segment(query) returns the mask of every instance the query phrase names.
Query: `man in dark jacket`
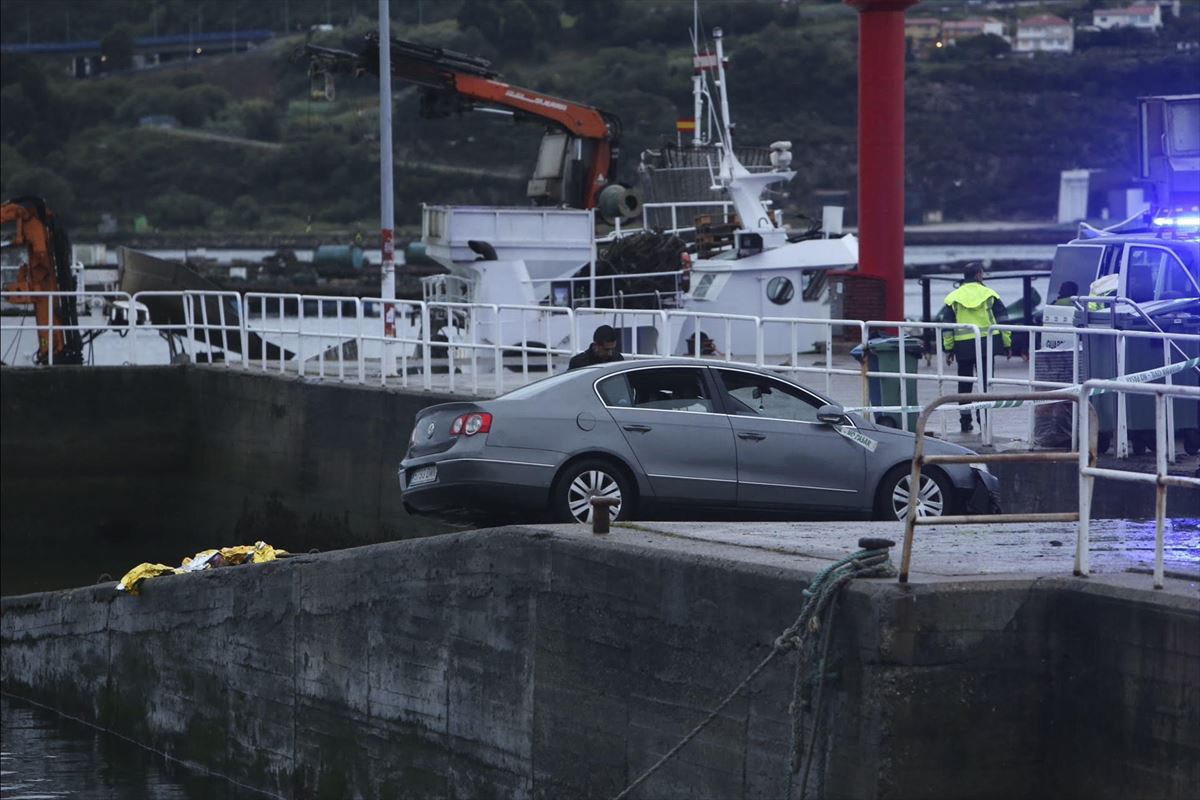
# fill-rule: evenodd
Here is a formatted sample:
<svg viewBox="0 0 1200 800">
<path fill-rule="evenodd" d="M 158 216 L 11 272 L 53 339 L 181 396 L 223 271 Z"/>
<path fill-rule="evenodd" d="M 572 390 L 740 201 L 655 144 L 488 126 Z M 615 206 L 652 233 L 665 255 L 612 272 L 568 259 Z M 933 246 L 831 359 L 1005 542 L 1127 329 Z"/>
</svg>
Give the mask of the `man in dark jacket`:
<svg viewBox="0 0 1200 800">
<path fill-rule="evenodd" d="M 618 336 L 616 330 L 608 325 L 601 325 L 595 329 L 592 343 L 588 349 L 572 357 L 569 363 L 568 370 L 586 366 L 624 360 L 618 348 Z"/>
</svg>

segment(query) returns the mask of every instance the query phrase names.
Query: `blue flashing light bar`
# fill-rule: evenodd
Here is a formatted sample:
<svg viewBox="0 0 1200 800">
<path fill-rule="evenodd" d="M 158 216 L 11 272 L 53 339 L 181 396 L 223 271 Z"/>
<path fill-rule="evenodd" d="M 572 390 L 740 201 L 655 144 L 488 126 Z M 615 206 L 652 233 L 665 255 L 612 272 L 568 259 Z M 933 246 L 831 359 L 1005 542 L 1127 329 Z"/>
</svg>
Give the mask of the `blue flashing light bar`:
<svg viewBox="0 0 1200 800">
<path fill-rule="evenodd" d="M 1154 225 L 1160 227 L 1168 227 L 1183 228 L 1196 227 L 1200 228 L 1200 213 L 1191 213 L 1172 216 L 1156 216 L 1153 220 Z"/>
</svg>

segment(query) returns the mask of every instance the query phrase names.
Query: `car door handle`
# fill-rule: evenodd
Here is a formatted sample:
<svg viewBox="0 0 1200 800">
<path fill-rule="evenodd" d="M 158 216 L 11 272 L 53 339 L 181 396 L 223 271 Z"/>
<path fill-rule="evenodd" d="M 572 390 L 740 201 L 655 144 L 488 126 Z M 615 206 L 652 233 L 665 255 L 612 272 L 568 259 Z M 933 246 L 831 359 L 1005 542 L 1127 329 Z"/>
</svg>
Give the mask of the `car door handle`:
<svg viewBox="0 0 1200 800">
<path fill-rule="evenodd" d="M 754 441 L 759 441 L 765 439 L 767 435 L 754 432 L 738 432 L 738 437 L 742 439 Z"/>
<path fill-rule="evenodd" d="M 628 424 L 621 426 L 625 431 L 643 433 L 648 432 L 652 429 L 650 426 L 639 424 Z"/>
</svg>

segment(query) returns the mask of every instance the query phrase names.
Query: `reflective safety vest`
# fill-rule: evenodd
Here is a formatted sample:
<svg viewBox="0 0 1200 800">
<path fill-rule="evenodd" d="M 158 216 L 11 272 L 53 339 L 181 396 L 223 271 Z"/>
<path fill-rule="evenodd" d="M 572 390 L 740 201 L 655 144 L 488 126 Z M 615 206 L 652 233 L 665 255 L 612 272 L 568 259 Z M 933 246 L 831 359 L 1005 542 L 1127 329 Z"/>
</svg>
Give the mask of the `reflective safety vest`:
<svg viewBox="0 0 1200 800">
<path fill-rule="evenodd" d="M 1100 297 L 1117 295 L 1119 284 L 1119 273 L 1112 273 L 1101 277 L 1092 282 L 1087 293 L 1092 296 Z M 1114 309 L 1115 306 L 1092 301 L 1088 305 L 1089 310 L 1096 311 L 1103 309 Z"/>
<path fill-rule="evenodd" d="M 992 289 L 977 281 L 964 283 L 947 295 L 944 302 L 953 311 L 956 323 L 962 326 L 975 325 L 984 333 L 989 326 L 997 323 L 992 307 L 994 302 L 1000 302 L 999 295 Z M 943 333 L 943 347 L 948 350 L 952 349 L 955 342 L 972 340 L 977 335 L 971 327 L 959 327 Z M 1011 331 L 1000 331 L 1004 348 L 1011 348 L 1012 342 Z"/>
</svg>

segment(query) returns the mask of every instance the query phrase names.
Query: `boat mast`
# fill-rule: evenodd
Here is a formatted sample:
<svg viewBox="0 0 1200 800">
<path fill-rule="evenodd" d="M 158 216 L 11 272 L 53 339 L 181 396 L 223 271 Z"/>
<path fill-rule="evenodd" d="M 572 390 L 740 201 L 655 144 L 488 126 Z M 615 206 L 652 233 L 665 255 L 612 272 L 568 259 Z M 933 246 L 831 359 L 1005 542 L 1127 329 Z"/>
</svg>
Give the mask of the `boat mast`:
<svg viewBox="0 0 1200 800">
<path fill-rule="evenodd" d="M 732 153 L 732 140 L 729 109 L 724 65 L 723 44 L 723 30 L 718 26 L 713 32 L 716 50 L 717 83 L 719 88 L 721 115 L 721 122 L 724 145 L 728 151 Z"/>
<path fill-rule="evenodd" d="M 693 103 L 694 125 L 692 139 L 692 145 L 697 148 L 704 144 L 704 138 L 702 133 L 703 117 L 703 97 L 706 83 L 703 69 L 699 62 L 699 23 L 698 0 L 695 1 L 693 12 L 693 26 L 691 32 L 693 47 Z"/>
</svg>

